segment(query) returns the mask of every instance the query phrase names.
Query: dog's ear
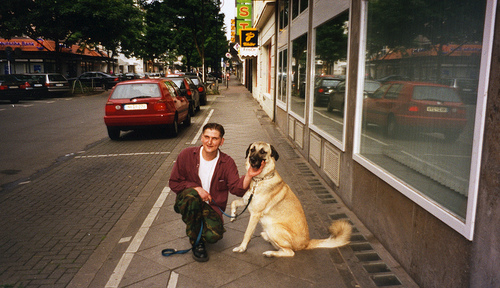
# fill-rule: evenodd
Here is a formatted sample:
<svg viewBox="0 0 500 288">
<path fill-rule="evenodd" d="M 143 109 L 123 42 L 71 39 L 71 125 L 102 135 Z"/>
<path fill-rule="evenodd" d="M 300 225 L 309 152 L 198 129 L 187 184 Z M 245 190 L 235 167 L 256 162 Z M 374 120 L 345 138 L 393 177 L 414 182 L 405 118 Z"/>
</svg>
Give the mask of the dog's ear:
<svg viewBox="0 0 500 288">
<path fill-rule="evenodd" d="M 273 146 L 274 145 L 270 145 L 271 147 L 271 152 L 272 150 L 271 157 L 273 157 L 275 160 L 276 162 L 279 158 L 279 155 L 277 151 Z"/>
<path fill-rule="evenodd" d="M 249 152 L 251 147 L 253 143 L 251 143 L 248 147 L 246 151 L 245 159 L 248 158 Z"/>
</svg>

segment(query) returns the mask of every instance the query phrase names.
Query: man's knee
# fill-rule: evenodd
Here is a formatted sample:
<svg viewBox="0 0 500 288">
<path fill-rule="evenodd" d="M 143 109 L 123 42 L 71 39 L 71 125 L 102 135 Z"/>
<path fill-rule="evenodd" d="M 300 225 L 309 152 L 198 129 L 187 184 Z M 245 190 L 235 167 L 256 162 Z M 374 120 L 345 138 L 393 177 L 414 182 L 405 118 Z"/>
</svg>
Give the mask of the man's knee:
<svg viewBox="0 0 500 288">
<path fill-rule="evenodd" d="M 187 208 L 188 209 L 201 209 L 201 202 L 203 202 L 201 198 L 198 194 L 196 190 L 192 188 L 188 188 L 178 194 L 177 195 L 174 207 L 175 212 L 182 214 L 184 214 Z"/>
</svg>

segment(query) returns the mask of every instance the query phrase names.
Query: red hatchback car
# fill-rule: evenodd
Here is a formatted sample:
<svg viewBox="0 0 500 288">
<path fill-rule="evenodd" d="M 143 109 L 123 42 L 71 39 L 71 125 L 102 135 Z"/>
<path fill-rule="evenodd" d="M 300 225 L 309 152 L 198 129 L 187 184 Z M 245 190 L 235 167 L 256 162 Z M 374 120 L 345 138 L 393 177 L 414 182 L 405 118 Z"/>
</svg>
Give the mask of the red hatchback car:
<svg viewBox="0 0 500 288">
<path fill-rule="evenodd" d="M 189 113 L 189 102 L 185 97 L 180 95 L 179 91 L 175 84 L 169 80 L 165 79 L 141 79 L 121 82 L 116 85 L 111 92 L 105 107 L 105 112 L 104 121 L 107 127 L 109 137 L 114 140 L 119 140 L 121 130 L 133 130 L 153 126 L 168 127 L 172 136 L 177 136 L 180 122 L 188 127 L 191 123 L 191 117 Z"/>
<path fill-rule="evenodd" d="M 456 91 L 448 86 L 430 83 L 402 81 L 390 82 L 383 85 L 370 96 L 364 99 L 364 122 L 368 123 L 372 123 L 385 128 L 385 131 L 388 137 L 393 137 L 404 131 L 432 132 L 443 133 L 446 141 L 455 141 L 463 130 L 466 124 L 466 110 L 459 96 Z"/>
</svg>

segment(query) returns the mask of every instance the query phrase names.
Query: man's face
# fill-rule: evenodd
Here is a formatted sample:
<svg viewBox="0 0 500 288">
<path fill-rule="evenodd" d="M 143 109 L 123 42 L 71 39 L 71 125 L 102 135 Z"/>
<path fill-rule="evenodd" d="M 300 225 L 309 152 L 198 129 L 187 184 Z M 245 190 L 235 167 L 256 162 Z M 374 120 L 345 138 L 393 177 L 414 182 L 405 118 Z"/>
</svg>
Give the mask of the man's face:
<svg viewBox="0 0 500 288">
<path fill-rule="evenodd" d="M 225 139 L 220 136 L 220 132 L 216 130 L 212 129 L 206 129 L 203 133 L 201 137 L 202 144 L 205 151 L 205 152 L 209 153 L 213 153 L 217 151 L 219 147 L 223 144 L 224 140 Z"/>
</svg>

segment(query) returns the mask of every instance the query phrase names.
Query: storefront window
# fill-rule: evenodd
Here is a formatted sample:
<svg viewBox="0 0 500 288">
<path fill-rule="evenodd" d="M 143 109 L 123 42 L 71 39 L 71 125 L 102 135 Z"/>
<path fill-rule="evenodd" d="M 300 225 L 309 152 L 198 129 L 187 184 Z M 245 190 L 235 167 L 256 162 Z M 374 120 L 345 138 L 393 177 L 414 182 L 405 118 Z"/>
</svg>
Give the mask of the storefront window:
<svg viewBox="0 0 500 288">
<path fill-rule="evenodd" d="M 315 29 L 315 54 L 313 99 L 312 120 L 313 125 L 341 142 L 343 137 L 345 97 L 346 87 L 347 50 L 348 42 L 348 13 L 347 11 L 322 24 Z"/>
<path fill-rule="evenodd" d="M 287 49 L 278 52 L 278 77 L 277 90 L 278 100 L 284 103 L 286 103 L 286 97 L 287 85 L 286 87 L 287 79 Z"/>
<path fill-rule="evenodd" d="M 473 145 L 476 106 L 485 16 L 486 1 L 472 0 L 415 1 L 395 0 L 368 1 L 366 30 L 365 75 L 362 104 L 362 126 L 359 149 L 359 154 L 395 180 L 398 189 L 415 193 L 460 221 L 465 222 L 467 214 Z"/>
<path fill-rule="evenodd" d="M 291 75 L 291 81 L 292 85 L 291 89 L 291 93 L 290 110 L 295 113 L 302 118 L 304 117 L 305 109 L 306 81 L 307 55 L 307 33 L 303 35 L 292 41 L 292 60 L 291 64 L 292 68 Z"/>
</svg>

